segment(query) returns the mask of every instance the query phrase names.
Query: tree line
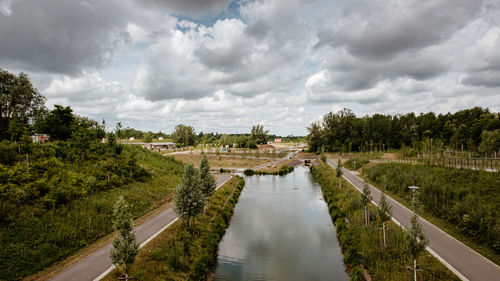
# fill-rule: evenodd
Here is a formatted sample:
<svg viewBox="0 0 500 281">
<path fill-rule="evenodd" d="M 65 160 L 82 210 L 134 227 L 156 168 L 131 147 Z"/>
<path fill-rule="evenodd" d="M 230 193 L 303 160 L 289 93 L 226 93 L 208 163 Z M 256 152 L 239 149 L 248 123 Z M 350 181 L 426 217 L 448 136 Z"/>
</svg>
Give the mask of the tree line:
<svg viewBox="0 0 500 281">
<path fill-rule="evenodd" d="M 407 156 L 414 156 L 418 153 L 427 152 L 432 138 L 434 148 L 438 150 L 447 147 L 454 150 L 465 150 L 482 154 L 500 152 L 500 114 L 480 107 L 473 108 L 445 114 L 436 114 L 432 112 L 417 114 L 413 113 L 390 115 L 380 114 L 366 115 L 358 118 L 350 109 L 345 108 L 335 113 L 331 112 L 323 116 L 323 120 L 314 122 L 307 128 L 309 133 L 306 137 L 310 151 L 317 152 L 324 146 L 327 151 L 344 152 L 358 151 L 360 152 L 381 151 L 391 148 L 404 150 Z"/>
</svg>

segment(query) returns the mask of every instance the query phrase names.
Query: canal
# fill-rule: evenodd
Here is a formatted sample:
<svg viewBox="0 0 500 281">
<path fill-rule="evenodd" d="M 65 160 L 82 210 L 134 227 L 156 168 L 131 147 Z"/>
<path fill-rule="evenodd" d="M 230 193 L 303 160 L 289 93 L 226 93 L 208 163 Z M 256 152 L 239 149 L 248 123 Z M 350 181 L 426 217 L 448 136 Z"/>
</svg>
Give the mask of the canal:
<svg viewBox="0 0 500 281">
<path fill-rule="evenodd" d="M 245 177 L 246 184 L 235 208 L 233 217 L 224 237 L 219 246 L 218 261 L 214 280 L 329 280 L 348 280 L 335 230 L 330 218 L 327 205 L 322 198 L 321 188 L 314 181 L 307 167 L 297 167 L 294 172 L 285 176 L 257 176 Z"/>
</svg>

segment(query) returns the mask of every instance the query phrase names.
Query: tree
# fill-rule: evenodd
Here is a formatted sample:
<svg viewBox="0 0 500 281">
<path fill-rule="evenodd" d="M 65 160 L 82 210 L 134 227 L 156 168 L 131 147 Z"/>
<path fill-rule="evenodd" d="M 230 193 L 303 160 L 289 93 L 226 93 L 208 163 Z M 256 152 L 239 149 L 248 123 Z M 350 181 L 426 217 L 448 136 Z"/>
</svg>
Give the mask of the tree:
<svg viewBox="0 0 500 281">
<path fill-rule="evenodd" d="M 153 139 L 153 134 L 151 132 L 147 132 L 144 134 L 143 141 L 143 142 L 150 143 L 151 143 Z"/>
<path fill-rule="evenodd" d="M 309 133 L 306 137 L 307 143 L 308 143 L 309 151 L 314 152 L 318 151 L 318 149 L 324 145 L 323 134 L 323 129 L 320 122 L 318 121 L 311 123 L 311 125 L 306 129 L 310 132 Z"/>
<path fill-rule="evenodd" d="M 420 254 L 420 253 L 424 251 L 429 241 L 424 234 L 421 225 L 418 221 L 418 215 L 414 212 L 411 218 L 411 228 L 406 233 L 407 248 L 411 255 L 413 259 L 414 263 L 413 265 L 415 280 L 416 281 L 416 260 Z"/>
<path fill-rule="evenodd" d="M 367 182 L 363 182 L 363 187 L 361 199 L 361 203 L 363 207 L 364 215 L 364 221 L 365 225 L 369 225 L 369 210 L 367 206 L 371 201 L 372 200 L 371 191 Z"/>
<path fill-rule="evenodd" d="M 7 131 L 8 133 L 9 123 L 15 112 L 23 124 L 31 124 L 40 114 L 45 109 L 44 104 L 46 98 L 35 89 L 26 74 L 21 73 L 17 76 L 7 71 L 0 69 L 0 140 L 8 138 Z"/>
<path fill-rule="evenodd" d="M 500 151 L 500 129 L 496 129 L 498 130 L 490 131 L 483 131 L 481 135 L 482 140 L 479 147 L 479 152 L 484 153 L 491 153 L 496 151 Z"/>
<path fill-rule="evenodd" d="M 251 132 L 251 138 L 258 144 L 266 144 L 267 142 L 267 136 L 269 132 L 270 131 L 264 130 L 264 126 L 260 124 L 253 126 Z"/>
<path fill-rule="evenodd" d="M 196 136 L 194 128 L 192 126 L 188 126 L 181 124 L 180 124 L 176 126 L 172 135 L 173 140 L 179 145 L 183 146 L 187 146 L 194 145 L 196 141 Z"/>
<path fill-rule="evenodd" d="M 325 154 L 325 149 L 323 144 L 321 147 L 321 158 L 322 162 L 326 163 L 327 159 L 326 155 Z"/>
<path fill-rule="evenodd" d="M 387 245 L 386 241 L 385 222 L 386 222 L 391 218 L 392 214 L 392 208 L 387 202 L 385 193 L 382 192 L 381 198 L 379 204 L 378 212 L 381 223 L 382 222 L 383 242 L 385 248 Z"/>
<path fill-rule="evenodd" d="M 364 182 L 363 184 L 362 197 L 361 202 L 363 207 L 368 205 L 371 201 L 372 200 L 371 191 L 367 182 Z"/>
<path fill-rule="evenodd" d="M 200 181 L 198 171 L 194 168 L 192 164 L 187 164 L 180 184 L 176 188 L 174 202 L 174 209 L 181 218 L 188 223 L 188 227 L 191 227 L 192 223 L 192 219 L 203 209 L 204 205 L 204 195 L 200 187 Z"/>
<path fill-rule="evenodd" d="M 69 106 L 65 107 L 59 105 L 55 105 L 53 110 L 49 112 L 45 119 L 38 122 L 43 123 L 39 125 L 41 132 L 44 133 L 49 134 L 52 140 L 66 140 L 70 138 L 72 133 L 72 126 L 75 119 L 73 115 L 72 110 Z"/>
<path fill-rule="evenodd" d="M 113 216 L 113 226 L 117 233 L 115 238 L 112 243 L 113 248 L 111 249 L 110 256 L 113 263 L 117 266 L 123 266 L 126 279 L 128 276 L 128 271 L 133 264 L 136 256 L 139 250 L 139 245 L 136 241 L 135 235 L 132 231 L 133 229 L 133 222 L 129 212 L 129 208 L 123 196 L 120 196 L 114 205 Z"/>
<path fill-rule="evenodd" d="M 340 178 L 341 177 L 343 173 L 342 170 L 342 166 L 341 159 L 338 159 L 338 161 L 336 169 L 336 176 Z"/>
<path fill-rule="evenodd" d="M 22 122 L 22 120 L 18 117 L 17 113 L 14 113 L 9 123 L 8 130 L 9 136 L 10 134 L 10 140 L 14 142 L 17 142 L 20 138 L 24 131 L 25 126 Z"/>
<path fill-rule="evenodd" d="M 203 195 L 204 199 L 209 203 L 209 198 L 214 192 L 216 187 L 216 183 L 214 177 L 210 173 L 210 167 L 209 162 L 207 157 L 204 153 L 200 165 L 200 185 Z"/>
</svg>

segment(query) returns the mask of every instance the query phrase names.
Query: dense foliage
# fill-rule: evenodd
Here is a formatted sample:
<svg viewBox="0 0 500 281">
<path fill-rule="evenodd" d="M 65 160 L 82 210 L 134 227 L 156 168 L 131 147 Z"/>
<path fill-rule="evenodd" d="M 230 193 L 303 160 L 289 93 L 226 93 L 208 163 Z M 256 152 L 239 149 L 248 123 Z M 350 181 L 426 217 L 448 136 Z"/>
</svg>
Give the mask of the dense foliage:
<svg viewBox="0 0 500 281">
<path fill-rule="evenodd" d="M 361 194 L 342 178 L 344 188 L 338 188 L 338 180 L 332 168 L 323 164 L 315 167 L 311 167 L 311 171 L 314 177 L 320 184 L 323 192 L 323 196 L 328 206 L 331 217 L 337 229 L 337 233 L 344 257 L 344 261 L 352 280 L 365 280 L 362 272 L 361 265 L 368 270 L 373 280 L 383 280 L 392 281 L 407 280 L 407 266 L 413 266 L 413 258 L 407 235 L 402 229 L 389 222 L 388 227 L 387 248 L 383 246 L 382 236 L 379 232 L 379 227 L 382 222 L 381 218 L 375 215 L 377 211 L 374 205 L 369 205 L 371 224 L 365 227 L 362 209 Z M 417 264 L 423 269 L 423 280 L 460 280 L 442 264 L 428 253 L 424 252 L 418 258 Z"/>
<path fill-rule="evenodd" d="M 17 144 L 5 141 L 0 144 L 0 208 L 0 280 L 15 280 L 36 272 L 88 245 L 112 231 L 112 223 L 110 219 L 114 203 L 120 194 L 130 202 L 134 202 L 130 211 L 135 218 L 161 204 L 167 195 L 172 193 L 174 186 L 178 184 L 183 165 L 172 158 L 162 156 L 135 146 L 127 146 L 118 154 L 121 149 L 94 141 L 85 152 L 85 160 L 80 160 L 71 139 L 65 142 L 57 142 L 45 144 L 30 144 L 23 148 L 23 144 Z M 24 154 L 29 150 L 28 159 Z"/>
<path fill-rule="evenodd" d="M 7 71 L 0 69 L 0 140 L 11 139 L 11 132 L 14 130 L 11 127 L 11 121 L 16 118 L 23 125 L 33 124 L 35 120 L 43 113 L 45 109 L 44 105 L 45 101 L 45 97 L 34 88 L 30 80 L 26 74 L 21 73 L 17 76 Z"/>
<path fill-rule="evenodd" d="M 195 144 L 196 142 L 196 136 L 194 128 L 192 126 L 188 126 L 181 124 L 180 124 L 175 127 L 173 134 L 172 132 L 172 137 L 175 143 L 180 146 L 190 146 Z"/>
<path fill-rule="evenodd" d="M 387 190 L 404 198 L 407 202 L 411 202 L 411 191 L 408 186 L 415 185 L 419 187 L 419 197 L 425 211 L 435 216 L 446 220 L 466 234 L 477 239 L 500 254 L 500 214 L 498 208 L 500 204 L 500 194 L 497 190 L 500 186 L 500 174 L 490 172 L 461 169 L 405 164 L 387 164 L 383 163 L 362 171 L 369 179 L 378 184 L 386 186 Z"/>
<path fill-rule="evenodd" d="M 266 144 L 267 142 L 267 136 L 269 132 L 268 130 L 265 130 L 263 125 L 259 124 L 252 126 L 251 133 L 251 138 L 258 144 Z"/>
<path fill-rule="evenodd" d="M 433 112 L 417 115 L 413 113 L 390 115 L 376 114 L 359 118 L 350 109 L 344 109 L 336 113 L 331 112 L 325 115 L 322 122 L 313 122 L 308 128 L 309 133 L 307 137 L 310 151 L 317 152 L 323 144 L 328 151 L 381 151 L 391 148 L 408 148 L 408 154 L 415 154 L 422 151 L 428 151 L 431 137 L 434 141 L 433 146 L 438 150 L 447 146 L 453 149 L 463 149 L 485 153 L 500 152 L 500 137 L 498 131 L 500 127 L 500 118 L 498 113 L 493 113 L 486 109 L 475 107 L 474 108 L 451 113 L 437 115 Z"/>
</svg>

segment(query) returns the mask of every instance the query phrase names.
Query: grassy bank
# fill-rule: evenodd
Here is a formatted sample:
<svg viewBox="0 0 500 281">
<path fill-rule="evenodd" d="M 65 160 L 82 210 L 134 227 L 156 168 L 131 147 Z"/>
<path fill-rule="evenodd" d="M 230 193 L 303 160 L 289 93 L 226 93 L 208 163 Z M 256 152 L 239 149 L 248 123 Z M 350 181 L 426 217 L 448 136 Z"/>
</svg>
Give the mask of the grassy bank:
<svg viewBox="0 0 500 281">
<path fill-rule="evenodd" d="M 31 205 L 16 205 L 18 213 L 8 221 L 0 225 L 0 280 L 17 280 L 23 277 L 37 272 L 59 261 L 94 242 L 112 231 L 112 226 L 110 218 L 114 202 L 122 194 L 132 206 L 131 212 L 135 218 L 144 214 L 160 205 L 170 198 L 172 190 L 179 182 L 183 167 L 182 163 L 170 158 L 153 153 L 138 147 L 125 147 L 122 153 L 125 158 L 132 155 L 136 165 L 146 172 L 148 176 L 139 181 L 132 179 L 114 181 L 123 183 L 110 186 L 104 190 L 92 191 L 63 204 L 59 204 L 50 208 L 42 208 L 43 204 L 36 201 Z M 69 174 L 77 178 L 87 177 L 86 171 L 92 171 L 95 167 L 89 168 L 95 161 L 79 163 L 63 163 L 59 174 Z M 110 178 L 117 176 L 112 172 Z M 102 173 L 107 177 L 105 169 Z M 103 161 L 111 161 L 113 158 Z"/>
<path fill-rule="evenodd" d="M 357 170 L 366 164 L 370 162 L 369 161 L 367 158 L 355 157 L 357 158 L 352 158 L 343 163 L 343 166 L 348 169 L 350 170 L 354 170 L 354 168 Z"/>
<path fill-rule="evenodd" d="M 470 247 L 496 263 L 500 265 L 500 214 L 498 210 L 500 203 L 500 194 L 498 190 L 500 183 L 500 173 L 495 173 L 465 169 L 447 168 L 443 167 L 405 164 L 384 163 L 364 169 L 363 173 L 365 177 L 376 185 L 387 189 L 387 193 L 404 205 L 409 207 L 411 200 L 411 193 L 407 186 L 415 185 L 420 187 L 418 196 L 423 206 L 421 215 Z"/>
<path fill-rule="evenodd" d="M 188 231 L 185 225 L 178 221 L 141 250 L 134 265 L 129 273 L 138 280 L 206 280 L 213 271 L 216 262 L 218 246 L 229 224 L 235 206 L 244 185 L 244 178 L 234 177 L 217 190 L 210 200 L 210 207 L 205 214 L 199 214 L 192 230 Z M 119 274 L 116 269 L 103 280 L 116 280 Z"/>
<path fill-rule="evenodd" d="M 383 248 L 379 232 L 379 217 L 371 215 L 371 223 L 368 227 L 363 225 L 363 218 L 360 193 L 346 181 L 342 179 L 342 189 L 338 188 L 338 179 L 335 175 L 335 170 L 324 164 L 316 167 L 311 167 L 311 172 L 322 188 L 324 198 L 328 205 L 331 217 L 337 229 L 337 234 L 344 256 L 344 261 L 352 280 L 364 280 L 362 267 L 366 269 L 374 280 L 406 280 L 408 273 L 406 267 L 412 265 L 412 259 L 408 250 L 403 230 L 391 222 L 388 223 L 388 248 Z M 423 280 L 460 280 L 436 259 L 426 251 L 417 259 L 417 265 L 423 269 Z M 377 214 L 376 207 L 370 204 L 370 214 Z"/>
</svg>

